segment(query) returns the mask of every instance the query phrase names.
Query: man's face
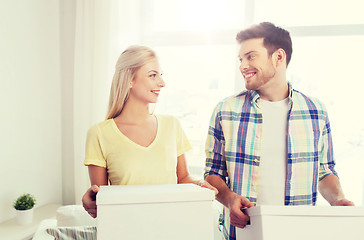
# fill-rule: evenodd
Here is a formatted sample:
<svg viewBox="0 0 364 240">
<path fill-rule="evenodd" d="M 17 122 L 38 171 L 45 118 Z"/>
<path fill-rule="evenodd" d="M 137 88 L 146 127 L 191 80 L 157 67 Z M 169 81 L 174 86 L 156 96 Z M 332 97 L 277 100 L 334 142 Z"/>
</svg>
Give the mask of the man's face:
<svg viewBox="0 0 364 240">
<path fill-rule="evenodd" d="M 263 38 L 258 38 L 254 39 L 250 39 L 242 42 L 239 53 L 239 59 L 241 63 L 239 68 L 245 80 L 245 86 L 247 90 L 256 90 L 258 91 L 267 86 L 271 79 L 273 79 L 276 74 L 276 70 L 273 65 L 272 58 L 268 53 L 268 50 L 264 47 L 263 42 Z"/>
</svg>

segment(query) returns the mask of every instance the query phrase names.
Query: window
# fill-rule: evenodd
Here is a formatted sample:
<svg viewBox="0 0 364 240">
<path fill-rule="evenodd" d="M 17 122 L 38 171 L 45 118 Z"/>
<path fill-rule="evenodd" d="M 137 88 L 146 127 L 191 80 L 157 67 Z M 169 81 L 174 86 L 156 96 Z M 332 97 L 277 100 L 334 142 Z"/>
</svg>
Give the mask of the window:
<svg viewBox="0 0 364 240">
<path fill-rule="evenodd" d="M 362 108 L 362 89 L 364 81 L 364 77 L 357 74 L 359 69 L 361 69 L 362 61 L 364 54 L 364 48 L 361 47 L 364 40 L 364 36 L 335 36 L 323 37 L 319 36 L 307 37 L 293 37 L 294 49 L 291 65 L 289 69 L 288 77 L 296 88 L 309 95 L 314 96 L 323 101 L 328 110 L 333 136 L 334 152 L 337 163 L 337 169 L 343 189 L 349 199 L 358 204 L 362 202 L 363 190 L 363 173 L 364 163 L 362 159 L 364 155 L 364 128 L 362 121 L 364 114 L 360 109 Z"/>
<path fill-rule="evenodd" d="M 345 195 L 357 205 L 363 204 L 364 188 L 364 162 L 362 158 L 364 151 L 364 131 L 361 123 L 364 116 L 361 110 L 361 97 L 364 84 L 364 78 L 361 74 L 362 57 L 364 53 L 363 43 L 364 39 L 364 18 L 361 12 L 364 6 L 364 1 L 358 0 L 338 1 L 327 0 L 319 1 L 309 0 L 298 4 L 292 1 L 284 0 L 271 1 L 267 0 L 255 0 L 254 22 L 270 21 L 280 26 L 287 27 L 291 33 L 293 44 L 293 53 L 287 76 L 295 88 L 307 94 L 318 98 L 323 101 L 327 108 L 332 129 L 334 149 L 337 166 L 336 166 Z M 318 205 L 327 205 L 326 201 L 319 196 Z"/>
<path fill-rule="evenodd" d="M 307 0 L 299 2 L 286 0 L 277 0 L 273 1 L 265 0 L 255 0 L 255 17 L 254 22 L 270 21 L 278 25 L 287 27 L 294 26 L 342 25 L 355 24 L 364 24 L 364 19 L 362 14 L 362 10 L 364 7 L 364 2 L 361 0 L 348 0 L 344 1 L 338 0 L 322 0 L 318 1 L 314 0 Z"/>
<path fill-rule="evenodd" d="M 209 119 L 213 108 L 218 101 L 243 89 L 243 82 L 238 69 L 237 53 L 238 49 L 235 40 L 236 33 L 247 25 L 264 21 L 269 21 L 287 28 L 291 33 L 293 41 L 293 57 L 289 67 L 287 76 L 295 88 L 307 94 L 322 99 L 328 110 L 333 132 L 334 149 L 337 162 L 337 168 L 345 194 L 358 205 L 362 204 L 364 191 L 364 164 L 361 159 L 364 154 L 364 128 L 360 123 L 364 116 L 361 112 L 361 91 L 364 82 L 364 78 L 360 73 L 362 58 L 364 54 L 364 19 L 361 12 L 364 6 L 363 0 L 334 1 L 330 0 L 317 1 L 309 0 L 298 4 L 288 0 L 248 0 L 242 1 L 202 0 L 198 1 L 188 0 L 157 0 L 145 1 L 141 0 L 141 42 L 154 48 L 160 57 L 166 83 L 166 87 L 162 92 L 155 112 L 175 115 L 179 118 L 193 146 L 193 150 L 187 154 L 191 173 L 201 178 L 205 159 L 204 148 Z M 319 204 L 327 204 L 323 200 L 319 198 Z"/>
<path fill-rule="evenodd" d="M 228 1 L 220 0 L 169 0 L 153 0 L 149 1 L 144 1 L 146 5 L 143 12 L 145 16 L 145 32 L 172 32 L 201 30 L 206 31 L 212 30 L 237 29 L 241 28 L 242 16 L 242 12 L 244 1 L 232 0 Z"/>
<path fill-rule="evenodd" d="M 176 46 L 154 47 L 160 59 L 164 74 L 163 75 L 166 85 L 162 92 L 158 103 L 156 107 L 156 112 L 176 116 L 180 121 L 193 147 L 187 154 L 190 172 L 201 178 L 205 160 L 204 147 L 208 129 L 208 125 L 213 109 L 220 100 L 228 96 L 233 94 L 236 64 L 236 45 L 203 45 L 201 46 Z"/>
<path fill-rule="evenodd" d="M 198 1 L 190 0 L 155 0 L 151 1 L 145 1 L 142 9 L 143 17 L 142 37 L 144 44 L 152 47 L 157 52 L 163 72 L 163 77 L 167 85 L 162 91 L 154 112 L 164 114 L 168 114 L 178 117 L 193 147 L 186 155 L 187 156 L 190 173 L 198 178 L 202 177 L 205 160 L 205 155 L 204 151 L 209 122 L 213 109 L 219 101 L 242 88 L 243 82 L 238 71 L 236 35 L 237 31 L 241 28 L 243 20 L 243 7 L 244 1 L 202 0 Z"/>
</svg>

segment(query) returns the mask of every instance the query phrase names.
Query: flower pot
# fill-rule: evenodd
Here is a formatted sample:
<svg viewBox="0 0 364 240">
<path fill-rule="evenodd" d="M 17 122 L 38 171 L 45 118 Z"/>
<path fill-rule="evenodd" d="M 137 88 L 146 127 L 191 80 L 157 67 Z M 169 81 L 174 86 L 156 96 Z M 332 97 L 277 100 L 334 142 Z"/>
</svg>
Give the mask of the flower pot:
<svg viewBox="0 0 364 240">
<path fill-rule="evenodd" d="M 16 215 L 17 223 L 21 225 L 25 225 L 30 224 L 33 222 L 33 207 L 32 209 L 26 210 L 16 210 Z"/>
</svg>

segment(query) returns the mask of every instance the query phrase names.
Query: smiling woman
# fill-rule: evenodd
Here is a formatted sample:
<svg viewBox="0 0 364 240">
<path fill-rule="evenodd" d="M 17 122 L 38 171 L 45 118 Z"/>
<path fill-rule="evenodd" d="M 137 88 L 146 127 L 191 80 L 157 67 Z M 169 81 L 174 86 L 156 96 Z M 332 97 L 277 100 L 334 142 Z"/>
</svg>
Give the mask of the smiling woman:
<svg viewBox="0 0 364 240">
<path fill-rule="evenodd" d="M 166 85 L 161 77 L 159 64 L 155 52 L 149 48 L 142 46 L 131 46 L 122 53 L 118 59 L 112 84 L 109 105 L 109 110 L 106 120 L 93 126 L 88 132 L 86 146 L 86 154 L 84 163 L 88 168 L 92 187 L 86 193 L 83 198 L 84 207 L 92 216 L 96 216 L 96 205 L 95 197 L 98 191 L 98 187 L 102 185 L 139 185 L 193 183 L 213 189 L 210 185 L 190 176 L 186 163 L 185 154 L 192 147 L 178 121 L 175 117 L 164 115 L 157 115 L 149 112 L 149 104 L 157 102 L 159 91 Z"/>
<path fill-rule="evenodd" d="M 164 86 L 164 82 L 158 73 L 160 68 L 154 51 L 146 47 L 131 46 L 120 55 L 117 63 L 110 94 L 109 109 L 107 120 L 95 126 L 89 130 L 86 147 L 86 156 L 85 165 L 89 166 L 91 184 L 97 186 L 110 184 L 144 184 L 175 183 L 183 176 L 176 176 L 175 171 L 165 171 L 164 165 L 177 166 L 177 156 L 184 160 L 183 155 L 190 147 L 189 143 L 175 120 L 170 117 L 156 116 L 149 112 L 149 104 L 157 102 L 159 90 Z M 167 136 L 176 138 L 180 145 L 167 148 L 160 147 L 167 142 L 176 143 L 173 139 L 167 140 L 165 126 L 171 122 L 176 122 L 170 132 L 174 133 Z M 167 156 L 154 159 L 150 151 L 155 152 L 156 156 Z M 184 172 L 184 177 L 188 176 L 188 172 Z"/>
</svg>

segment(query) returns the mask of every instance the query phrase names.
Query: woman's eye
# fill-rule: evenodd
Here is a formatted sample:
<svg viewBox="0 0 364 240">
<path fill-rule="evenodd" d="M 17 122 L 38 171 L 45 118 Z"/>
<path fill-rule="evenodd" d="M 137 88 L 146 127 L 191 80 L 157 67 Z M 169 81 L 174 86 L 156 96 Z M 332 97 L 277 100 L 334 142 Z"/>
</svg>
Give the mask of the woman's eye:
<svg viewBox="0 0 364 240">
<path fill-rule="evenodd" d="M 156 74 L 152 74 L 148 77 L 154 78 L 158 75 Z"/>
</svg>

